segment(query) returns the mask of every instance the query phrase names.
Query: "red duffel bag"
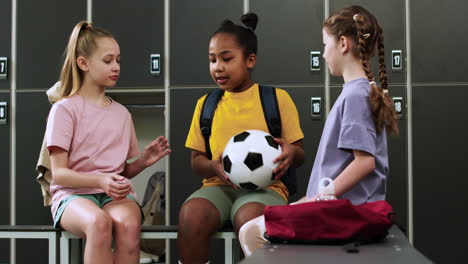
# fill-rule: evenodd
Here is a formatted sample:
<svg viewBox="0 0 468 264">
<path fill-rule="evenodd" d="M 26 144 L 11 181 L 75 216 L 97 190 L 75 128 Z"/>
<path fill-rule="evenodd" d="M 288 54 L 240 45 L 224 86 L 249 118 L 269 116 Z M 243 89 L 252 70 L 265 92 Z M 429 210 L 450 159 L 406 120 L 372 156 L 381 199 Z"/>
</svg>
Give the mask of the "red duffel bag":
<svg viewBox="0 0 468 264">
<path fill-rule="evenodd" d="M 339 243 L 343 244 L 355 241 L 362 243 L 377 241 L 385 238 L 392 224 L 393 208 L 385 201 L 381 201 L 371 202 L 359 205 L 353 205 L 348 199 L 341 199 L 337 200 L 310 202 L 292 205 L 276 206 L 266 206 L 264 213 L 266 226 L 266 236 L 270 241 L 275 242 L 319 243 L 332 244 Z"/>
</svg>

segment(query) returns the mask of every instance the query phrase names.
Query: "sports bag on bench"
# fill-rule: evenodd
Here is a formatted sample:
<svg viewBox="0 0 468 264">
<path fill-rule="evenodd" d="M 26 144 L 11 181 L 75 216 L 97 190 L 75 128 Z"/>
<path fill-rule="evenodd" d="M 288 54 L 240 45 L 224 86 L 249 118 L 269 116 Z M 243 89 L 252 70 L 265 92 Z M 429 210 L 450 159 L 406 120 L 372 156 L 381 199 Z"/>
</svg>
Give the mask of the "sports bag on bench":
<svg viewBox="0 0 468 264">
<path fill-rule="evenodd" d="M 271 242 L 316 243 L 321 244 L 345 244 L 351 242 L 367 243 L 381 240 L 385 238 L 392 224 L 393 208 L 385 201 L 381 201 L 371 202 L 359 205 L 353 205 L 348 199 L 340 199 L 338 200 L 310 202 L 292 205 L 276 206 L 266 206 L 265 210 L 266 236 Z"/>
</svg>

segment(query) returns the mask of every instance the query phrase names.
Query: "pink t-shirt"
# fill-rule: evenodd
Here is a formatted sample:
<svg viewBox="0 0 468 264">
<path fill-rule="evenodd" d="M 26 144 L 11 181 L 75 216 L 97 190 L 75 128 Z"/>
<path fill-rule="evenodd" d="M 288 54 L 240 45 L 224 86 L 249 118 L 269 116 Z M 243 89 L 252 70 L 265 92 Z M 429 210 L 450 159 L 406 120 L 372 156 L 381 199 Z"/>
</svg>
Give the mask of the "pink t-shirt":
<svg viewBox="0 0 468 264">
<path fill-rule="evenodd" d="M 138 146 L 131 115 L 125 107 L 113 100 L 109 106 L 100 107 L 84 100 L 81 96 L 76 95 L 71 97 L 62 99 L 53 105 L 48 118 L 46 133 L 47 147 L 56 146 L 68 151 L 68 168 L 80 173 L 97 175 L 120 174 L 124 171 L 126 161 L 139 155 Z M 103 189 L 95 188 L 74 188 L 57 185 L 52 181 L 50 191 L 53 196 L 51 211 L 54 218 L 58 206 L 65 197 L 74 194 L 88 194 L 103 193 Z M 136 196 L 132 186 L 131 195 Z"/>
</svg>

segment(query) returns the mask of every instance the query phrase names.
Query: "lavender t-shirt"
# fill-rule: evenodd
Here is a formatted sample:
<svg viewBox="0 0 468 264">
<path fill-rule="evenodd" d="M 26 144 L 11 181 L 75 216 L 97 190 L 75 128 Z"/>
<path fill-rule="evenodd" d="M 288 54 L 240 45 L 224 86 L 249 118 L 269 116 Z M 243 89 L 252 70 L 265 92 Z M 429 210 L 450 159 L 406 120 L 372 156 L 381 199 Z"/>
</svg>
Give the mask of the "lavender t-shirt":
<svg viewBox="0 0 468 264">
<path fill-rule="evenodd" d="M 385 199 L 386 187 L 386 177 L 389 171 L 387 152 L 387 141 L 385 128 L 380 134 L 376 132 L 374 121 L 370 108 L 369 98 L 370 86 L 367 79 L 356 79 L 344 84 L 342 92 L 333 106 L 326 121 L 309 182 L 307 193 L 309 199 L 318 193 L 318 184 L 321 178 L 326 177 L 334 179 L 355 159 L 352 150 L 358 150 L 366 152 L 374 156 L 376 166 L 373 172 L 358 183 L 354 187 L 339 198 L 348 199 L 354 204 L 358 204 Z"/>
<path fill-rule="evenodd" d="M 49 114 L 46 132 L 47 147 L 56 146 L 68 151 L 68 168 L 81 173 L 97 175 L 120 174 L 124 171 L 126 160 L 130 159 L 139 155 L 137 140 L 131 116 L 127 109 L 113 100 L 109 106 L 100 107 L 84 100 L 81 96 L 76 95 L 61 100 L 54 104 Z M 95 188 L 74 188 L 57 185 L 53 180 L 49 189 L 53 195 L 51 211 L 54 218 L 58 206 L 65 197 L 74 194 L 86 194 L 103 193 L 103 189 Z M 131 194 L 136 197 L 132 187 Z"/>
</svg>

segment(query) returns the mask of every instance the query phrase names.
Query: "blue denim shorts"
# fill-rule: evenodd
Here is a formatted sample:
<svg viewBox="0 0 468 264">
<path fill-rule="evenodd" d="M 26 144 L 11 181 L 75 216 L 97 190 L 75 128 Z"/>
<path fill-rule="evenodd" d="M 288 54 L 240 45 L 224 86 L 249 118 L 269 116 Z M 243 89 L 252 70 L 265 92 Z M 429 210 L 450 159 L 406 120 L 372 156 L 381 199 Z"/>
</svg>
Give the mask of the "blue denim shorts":
<svg viewBox="0 0 468 264">
<path fill-rule="evenodd" d="M 57 209 L 56 214 L 54 218 L 54 227 L 56 228 L 60 228 L 59 223 L 61 217 L 65 209 L 69 204 L 72 201 L 77 198 L 84 198 L 88 199 L 92 201 L 101 208 L 106 204 L 114 200 L 114 199 L 110 197 L 105 193 L 100 193 L 96 194 L 82 194 L 72 195 L 68 196 L 61 201 Z M 141 209 L 141 207 L 135 198 L 131 195 L 127 195 L 127 197 L 125 197 L 135 201 L 138 205 L 142 214 L 142 224 L 143 222 L 143 213 Z"/>
</svg>

